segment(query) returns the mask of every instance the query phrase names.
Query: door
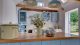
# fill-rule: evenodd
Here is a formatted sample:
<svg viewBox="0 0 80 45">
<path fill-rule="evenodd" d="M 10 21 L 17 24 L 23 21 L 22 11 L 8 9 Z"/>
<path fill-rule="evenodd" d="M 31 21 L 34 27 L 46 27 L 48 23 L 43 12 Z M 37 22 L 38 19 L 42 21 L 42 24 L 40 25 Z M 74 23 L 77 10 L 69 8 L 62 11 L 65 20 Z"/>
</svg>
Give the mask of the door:
<svg viewBox="0 0 80 45">
<path fill-rule="evenodd" d="M 70 12 L 66 12 L 65 15 L 65 36 L 70 36 L 70 20 L 69 17 L 70 19 L 69 13 Z"/>
</svg>

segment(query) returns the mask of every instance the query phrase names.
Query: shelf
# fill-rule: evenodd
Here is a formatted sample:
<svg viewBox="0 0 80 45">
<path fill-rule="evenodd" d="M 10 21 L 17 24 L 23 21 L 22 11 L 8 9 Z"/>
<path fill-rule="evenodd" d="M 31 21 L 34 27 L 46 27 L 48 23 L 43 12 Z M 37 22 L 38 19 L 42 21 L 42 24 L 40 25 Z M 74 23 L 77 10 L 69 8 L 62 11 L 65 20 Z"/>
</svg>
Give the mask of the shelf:
<svg viewBox="0 0 80 45">
<path fill-rule="evenodd" d="M 53 12 L 58 12 L 59 8 L 55 8 L 43 7 L 39 7 L 33 6 L 35 7 L 29 7 L 24 4 L 17 4 L 16 6 L 21 8 L 21 10 L 25 10 L 32 11 L 39 11 L 43 12 L 41 11 Z"/>
</svg>

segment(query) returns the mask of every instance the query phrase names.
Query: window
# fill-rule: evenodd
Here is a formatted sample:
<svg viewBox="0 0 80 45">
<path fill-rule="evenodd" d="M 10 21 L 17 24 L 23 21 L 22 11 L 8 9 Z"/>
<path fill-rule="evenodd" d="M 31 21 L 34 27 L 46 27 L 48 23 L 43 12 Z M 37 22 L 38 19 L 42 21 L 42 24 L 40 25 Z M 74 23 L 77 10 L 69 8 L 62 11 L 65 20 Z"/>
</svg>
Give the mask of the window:
<svg viewBox="0 0 80 45">
<path fill-rule="evenodd" d="M 78 8 L 71 10 L 65 13 L 65 30 L 66 36 L 78 36 L 79 34 L 79 30 L 78 26 L 79 28 L 78 23 L 79 22 L 78 15 Z"/>
</svg>

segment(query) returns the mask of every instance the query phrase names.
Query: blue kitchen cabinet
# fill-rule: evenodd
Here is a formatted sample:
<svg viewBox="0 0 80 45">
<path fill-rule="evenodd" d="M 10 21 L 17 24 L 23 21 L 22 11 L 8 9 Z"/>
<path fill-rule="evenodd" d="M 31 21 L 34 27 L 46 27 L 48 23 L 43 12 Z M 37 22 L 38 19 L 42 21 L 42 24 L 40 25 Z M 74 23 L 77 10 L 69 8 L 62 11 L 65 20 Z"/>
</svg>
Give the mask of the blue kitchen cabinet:
<svg viewBox="0 0 80 45">
<path fill-rule="evenodd" d="M 31 42 L 30 45 L 41 45 L 41 41 L 37 42 Z"/>
<path fill-rule="evenodd" d="M 42 45 L 60 45 L 60 40 L 52 40 L 50 41 L 42 41 Z"/>
<path fill-rule="evenodd" d="M 21 45 L 30 45 L 30 42 L 21 42 Z"/>
<path fill-rule="evenodd" d="M 80 43 L 80 38 L 79 40 L 79 45 Z"/>
<path fill-rule="evenodd" d="M 8 43 L 0 43 L 0 45 L 8 45 Z"/>
<path fill-rule="evenodd" d="M 8 45 L 20 45 L 20 43 L 8 43 Z"/>
<path fill-rule="evenodd" d="M 80 43 L 79 39 L 70 39 L 66 40 L 61 40 L 61 45 L 80 45 L 79 41 Z"/>
<path fill-rule="evenodd" d="M 21 45 L 41 45 L 41 41 L 37 42 L 21 42 Z"/>
<path fill-rule="evenodd" d="M 0 45 L 80 45 L 80 39 L 67 39 L 65 40 L 54 40 L 42 41 L 38 41 L 34 42 L 36 41 L 30 42 L 26 42 L 14 43 L 0 43 Z"/>
<path fill-rule="evenodd" d="M 20 45 L 20 43 L 0 43 L 0 45 Z"/>
</svg>

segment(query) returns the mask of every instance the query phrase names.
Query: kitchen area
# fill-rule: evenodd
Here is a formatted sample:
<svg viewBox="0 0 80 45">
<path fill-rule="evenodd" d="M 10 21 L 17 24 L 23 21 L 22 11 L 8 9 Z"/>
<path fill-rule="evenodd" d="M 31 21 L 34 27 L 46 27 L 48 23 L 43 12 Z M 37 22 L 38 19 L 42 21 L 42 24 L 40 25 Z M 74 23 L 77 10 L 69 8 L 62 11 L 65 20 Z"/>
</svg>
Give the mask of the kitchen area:
<svg viewBox="0 0 80 45">
<path fill-rule="evenodd" d="M 43 1 L 39 0 L 19 0 L 21 1 L 17 0 L 13 1 L 15 0 L 0 0 L 0 45 L 80 45 L 80 39 L 79 35 L 75 36 L 66 36 L 67 33 L 65 33 L 65 8 L 61 7 L 63 6 L 61 2 L 57 0 L 51 0 L 53 1 L 46 0 L 48 1 L 44 0 Z M 80 35 L 80 31 L 78 29 L 78 31 Z M 58 5 L 53 5 L 56 4 Z M 77 6 L 79 6 L 78 4 Z"/>
</svg>

